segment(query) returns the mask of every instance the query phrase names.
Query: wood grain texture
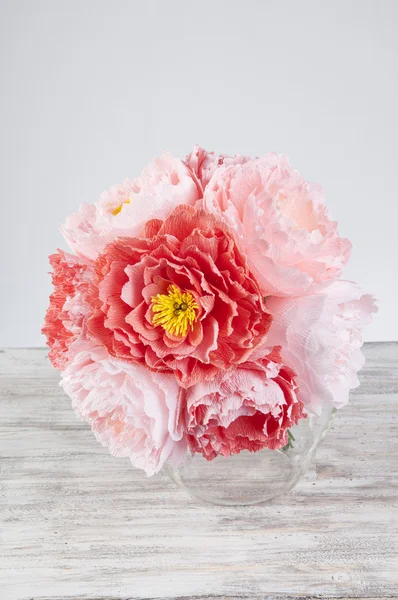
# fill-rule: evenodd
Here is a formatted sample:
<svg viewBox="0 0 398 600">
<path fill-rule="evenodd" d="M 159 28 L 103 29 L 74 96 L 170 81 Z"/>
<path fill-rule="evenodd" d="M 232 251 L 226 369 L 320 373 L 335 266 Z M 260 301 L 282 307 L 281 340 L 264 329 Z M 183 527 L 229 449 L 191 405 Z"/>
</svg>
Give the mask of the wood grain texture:
<svg viewBox="0 0 398 600">
<path fill-rule="evenodd" d="M 316 466 L 289 495 L 266 505 L 246 508 L 203 506 L 192 500 L 163 475 L 148 479 L 125 459 L 115 459 L 97 443 L 85 424 L 75 418 L 69 401 L 57 384 L 58 376 L 49 363 L 44 349 L 0 350 L 0 600 L 122 600 L 143 598 L 236 599 L 364 598 L 397 598 L 397 480 L 398 460 L 396 411 L 398 392 L 398 344 L 387 343 L 366 345 L 367 364 L 362 374 L 362 386 L 352 395 L 351 404 L 339 412 L 332 428 L 317 455 Z"/>
</svg>

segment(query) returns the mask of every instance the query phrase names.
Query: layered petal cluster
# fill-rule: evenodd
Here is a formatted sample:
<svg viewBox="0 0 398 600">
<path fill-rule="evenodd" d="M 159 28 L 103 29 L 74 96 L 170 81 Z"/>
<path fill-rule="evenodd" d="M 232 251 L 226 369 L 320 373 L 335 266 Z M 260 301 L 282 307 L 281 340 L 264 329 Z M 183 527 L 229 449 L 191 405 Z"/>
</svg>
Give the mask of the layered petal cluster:
<svg viewBox="0 0 398 600">
<path fill-rule="evenodd" d="M 267 154 L 259 158 L 220 156 L 196 146 L 184 161 L 165 154 L 152 162 L 139 177 L 106 191 L 95 205 L 84 205 L 66 221 L 62 232 L 75 255 L 59 251 L 50 257 L 54 289 L 44 323 L 51 362 L 62 371 L 61 385 L 70 397 L 77 414 L 90 424 L 97 438 L 116 456 L 126 456 L 149 475 L 159 472 L 166 460 L 180 465 L 187 451 L 200 453 L 208 460 L 249 450 L 277 449 L 287 445 L 289 429 L 310 413 L 321 413 L 324 403 L 340 409 L 348 400 L 349 390 L 358 385 L 357 373 L 364 361 L 361 351 L 363 329 L 376 309 L 372 297 L 363 294 L 356 284 L 338 279 L 352 249 L 349 241 L 338 236 L 337 225 L 328 215 L 320 187 L 306 182 L 283 155 Z"/>
<path fill-rule="evenodd" d="M 237 164 L 217 168 L 204 191 L 203 204 L 205 210 L 220 216 L 231 226 L 243 250 L 247 256 L 250 268 L 267 294 L 282 296 L 291 296 L 307 294 L 322 284 L 338 277 L 351 252 L 351 245 L 348 240 L 339 237 L 336 222 L 330 220 L 323 199 L 322 191 L 319 186 L 307 183 L 297 171 L 292 168 L 286 156 L 270 153 L 260 158 Z"/>
<path fill-rule="evenodd" d="M 286 445 L 288 441 L 287 433 L 289 428 L 296 424 L 301 417 L 305 416 L 304 405 L 298 398 L 294 372 L 282 364 L 278 351 L 274 350 L 269 356 L 256 363 L 248 362 L 236 368 L 231 374 L 222 374 L 213 380 L 199 383 L 188 389 L 186 393 L 187 426 L 188 440 L 191 451 L 200 453 L 209 461 L 220 455 L 227 457 L 245 450 L 253 452 L 266 448 L 278 449 Z"/>
<path fill-rule="evenodd" d="M 187 204 L 194 205 L 200 196 L 197 184 L 187 166 L 180 160 L 168 154 L 164 154 L 146 167 L 140 177 L 133 180 L 126 180 L 123 184 L 114 186 L 102 194 L 98 203 L 93 205 L 83 204 L 78 212 L 68 217 L 62 229 L 65 238 L 71 248 L 77 255 L 91 259 L 95 259 L 108 243 L 119 237 L 141 235 L 148 220 L 155 218 L 165 219 L 175 207 L 181 204 Z"/>
<path fill-rule="evenodd" d="M 165 221 L 153 220 L 147 223 L 143 238 L 122 238 L 106 246 L 95 262 L 97 299 L 87 323 L 90 337 L 103 344 L 112 356 L 145 365 L 152 370 L 173 372 L 178 382 L 185 387 L 229 369 L 234 365 L 247 361 L 255 348 L 264 343 L 272 318 L 264 303 L 260 288 L 248 269 L 245 258 L 239 251 L 230 232 L 212 216 L 189 206 L 183 205 L 176 208 Z M 175 327 L 179 323 L 185 327 Z"/>
<path fill-rule="evenodd" d="M 179 386 L 172 374 L 154 373 L 143 366 L 120 361 L 109 355 L 104 346 L 96 346 L 87 341 L 75 341 L 71 353 L 73 357 L 66 369 L 62 372 L 61 385 L 72 400 L 72 404 L 78 416 L 89 423 L 96 437 L 114 456 L 129 457 L 133 465 L 146 471 L 147 475 L 152 475 L 160 470 L 167 459 L 177 466 L 185 459 L 187 443 L 182 431 L 180 415 L 181 407 Z"/>
</svg>

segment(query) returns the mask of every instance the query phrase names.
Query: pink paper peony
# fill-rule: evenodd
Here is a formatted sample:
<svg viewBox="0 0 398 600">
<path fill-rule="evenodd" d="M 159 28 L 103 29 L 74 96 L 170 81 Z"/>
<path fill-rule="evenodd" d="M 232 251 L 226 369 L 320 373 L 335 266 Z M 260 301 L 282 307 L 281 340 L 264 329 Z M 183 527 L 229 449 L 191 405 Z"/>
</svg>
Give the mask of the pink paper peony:
<svg viewBox="0 0 398 600">
<path fill-rule="evenodd" d="M 362 345 L 362 330 L 370 321 L 372 312 L 377 310 L 371 296 L 363 294 L 357 285 L 348 281 L 335 281 L 320 292 L 312 295 L 295 298 L 284 298 L 270 297 L 266 303 L 273 316 L 273 322 L 269 332 L 267 344 L 281 345 L 281 359 L 297 373 L 296 379 L 299 390 L 298 396 L 308 410 L 319 414 L 323 403 L 329 403 L 339 409 L 348 402 L 349 390 L 359 386 L 357 374 L 364 364 L 364 358 L 360 349 Z M 258 355 L 261 356 L 263 350 L 259 349 Z"/>
<path fill-rule="evenodd" d="M 160 470 L 167 459 L 177 466 L 184 460 L 187 446 L 181 425 L 180 413 L 181 409 L 179 387 L 173 374 L 154 373 L 143 366 L 118 360 L 108 354 L 104 347 L 92 345 L 89 341 L 76 341 L 70 351 L 73 358 L 62 374 L 61 385 L 72 400 L 72 404 L 78 416 L 89 423 L 98 440 L 116 457 L 129 457 L 134 466 L 144 469 L 147 475 L 152 475 Z"/>
<path fill-rule="evenodd" d="M 204 191 L 203 205 L 206 210 L 222 217 L 231 227 L 242 249 L 247 255 L 250 268 L 267 294 L 283 296 L 300 295 L 314 290 L 322 284 L 338 277 L 351 252 L 351 245 L 349 241 L 338 236 L 336 222 L 331 221 L 324 204 L 321 187 L 306 182 L 299 173 L 293 169 L 285 156 L 271 153 L 262 157 L 240 164 L 216 168 Z"/>
<path fill-rule="evenodd" d="M 160 158 L 156 158 L 143 172 L 141 176 L 132 181 L 126 180 L 124 184 L 114 186 L 108 191 L 102 194 L 98 203 L 94 205 L 83 204 L 78 212 L 70 215 L 62 229 L 65 238 L 71 248 L 77 254 L 86 258 L 95 259 L 105 246 L 116 238 L 126 236 L 138 236 L 142 234 L 147 221 L 154 218 L 165 219 L 178 204 L 195 204 L 200 194 L 190 171 L 182 161 L 168 154 L 163 154 Z"/>
<path fill-rule="evenodd" d="M 186 391 L 187 417 L 187 433 L 191 451 L 201 453 L 208 461 L 220 454 L 227 457 L 245 450 L 254 452 L 266 448 L 277 449 L 286 445 L 288 441 L 287 432 L 301 417 L 305 416 L 303 404 L 297 397 L 294 372 L 281 364 L 279 352 L 275 350 L 268 357 L 257 363 L 246 363 L 236 368 L 232 373 L 220 375 L 215 379 L 198 383 Z"/>
<path fill-rule="evenodd" d="M 155 220 L 148 222 L 143 237 L 119 239 L 107 246 L 95 262 L 97 277 L 95 284 L 97 297 L 92 300 L 92 313 L 87 320 L 88 337 L 106 347 L 111 355 L 126 361 L 143 364 L 152 370 L 173 372 L 179 383 L 185 387 L 202 380 L 211 378 L 220 372 L 247 361 L 255 348 L 264 342 L 272 317 L 266 309 L 257 283 L 249 271 L 244 257 L 238 250 L 230 233 L 214 217 L 192 207 L 181 205 L 165 221 Z"/>
</svg>

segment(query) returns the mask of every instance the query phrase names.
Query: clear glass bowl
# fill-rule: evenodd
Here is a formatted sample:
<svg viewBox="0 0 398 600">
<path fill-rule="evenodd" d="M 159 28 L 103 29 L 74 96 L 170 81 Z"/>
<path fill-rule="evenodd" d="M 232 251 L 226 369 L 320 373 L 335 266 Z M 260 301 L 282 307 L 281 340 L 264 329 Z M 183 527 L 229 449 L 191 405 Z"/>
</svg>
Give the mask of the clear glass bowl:
<svg viewBox="0 0 398 600">
<path fill-rule="evenodd" d="M 335 413 L 335 409 L 325 409 L 320 416 L 310 415 L 291 429 L 292 438 L 290 444 L 281 450 L 264 450 L 253 453 L 245 451 L 227 458 L 220 456 L 211 461 L 206 461 L 200 453 L 193 454 L 189 453 L 183 466 L 176 468 L 169 464 L 167 465 L 169 477 L 193 497 L 207 503 L 222 505 L 248 505 L 262 503 L 282 495 L 293 488 L 308 468 L 318 446 L 326 434 Z"/>
</svg>

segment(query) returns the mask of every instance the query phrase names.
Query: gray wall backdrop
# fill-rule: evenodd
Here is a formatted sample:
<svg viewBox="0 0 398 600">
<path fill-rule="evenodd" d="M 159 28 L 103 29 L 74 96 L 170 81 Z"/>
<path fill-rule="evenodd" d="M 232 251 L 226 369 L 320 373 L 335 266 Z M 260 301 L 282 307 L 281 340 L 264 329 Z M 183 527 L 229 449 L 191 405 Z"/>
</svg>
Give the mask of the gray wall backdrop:
<svg viewBox="0 0 398 600">
<path fill-rule="evenodd" d="M 380 312 L 365 335 L 368 340 L 398 340 L 397 296 L 397 210 L 398 2 L 394 0 L 162 0 L 67 0 L 1 1 L 1 92 L 0 97 L 1 243 L 0 346 L 36 346 L 45 344 L 40 329 L 50 290 L 47 256 L 58 247 L 65 247 L 58 229 L 64 218 L 83 201 L 93 202 L 106 187 L 139 174 L 144 165 L 163 149 L 183 157 L 195 142 L 219 152 L 258 155 L 271 150 L 286 153 L 306 178 L 324 185 L 331 214 L 340 222 L 341 234 L 351 238 L 355 249 L 344 277 L 356 280 L 379 298 Z"/>
</svg>

